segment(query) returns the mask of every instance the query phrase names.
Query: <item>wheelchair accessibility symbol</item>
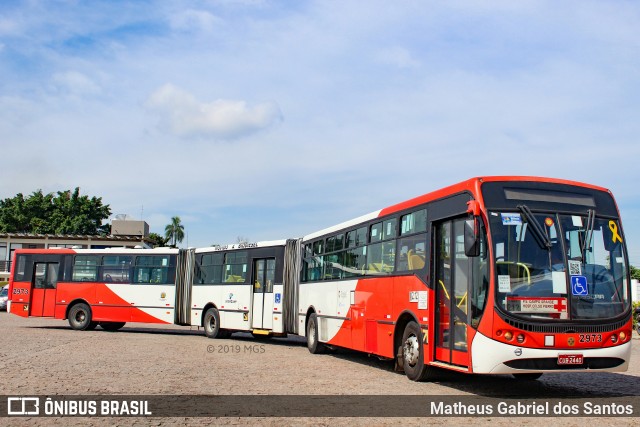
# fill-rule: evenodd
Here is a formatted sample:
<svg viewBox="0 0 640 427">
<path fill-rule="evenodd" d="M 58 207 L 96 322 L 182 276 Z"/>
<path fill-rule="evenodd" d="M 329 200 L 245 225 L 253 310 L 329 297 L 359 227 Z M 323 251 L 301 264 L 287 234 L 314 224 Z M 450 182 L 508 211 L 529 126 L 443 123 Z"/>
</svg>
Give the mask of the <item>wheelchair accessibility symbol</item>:
<svg viewBox="0 0 640 427">
<path fill-rule="evenodd" d="M 572 294 L 576 296 L 584 296 L 588 295 L 587 280 L 585 276 L 571 276 L 571 282 Z"/>
</svg>

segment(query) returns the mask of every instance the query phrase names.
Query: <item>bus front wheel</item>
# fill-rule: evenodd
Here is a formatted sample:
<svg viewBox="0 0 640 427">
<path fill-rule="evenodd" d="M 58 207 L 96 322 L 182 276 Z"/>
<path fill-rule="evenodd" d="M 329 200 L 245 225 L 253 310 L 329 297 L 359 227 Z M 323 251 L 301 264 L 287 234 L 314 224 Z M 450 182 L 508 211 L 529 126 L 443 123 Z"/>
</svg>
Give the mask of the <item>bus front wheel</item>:
<svg viewBox="0 0 640 427">
<path fill-rule="evenodd" d="M 92 315 L 90 307 L 84 303 L 77 303 L 70 309 L 68 318 L 71 328 L 75 330 L 92 330 L 96 328 L 97 324 L 96 322 L 92 322 Z"/>
<path fill-rule="evenodd" d="M 430 368 L 424 364 L 424 346 L 421 331 L 419 325 L 414 321 L 410 321 L 405 328 L 402 339 L 402 356 L 403 368 L 406 375 L 411 381 L 420 381 L 425 379 L 429 376 Z"/>
</svg>

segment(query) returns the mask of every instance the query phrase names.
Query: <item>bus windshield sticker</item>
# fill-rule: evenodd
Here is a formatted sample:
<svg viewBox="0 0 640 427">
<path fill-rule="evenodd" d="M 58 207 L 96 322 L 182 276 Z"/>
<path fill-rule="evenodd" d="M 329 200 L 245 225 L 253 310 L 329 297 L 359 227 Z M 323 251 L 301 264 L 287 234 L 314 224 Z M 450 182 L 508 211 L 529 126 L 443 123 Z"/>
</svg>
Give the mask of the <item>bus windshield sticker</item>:
<svg viewBox="0 0 640 427">
<path fill-rule="evenodd" d="M 618 228 L 616 222 L 610 219 L 609 224 L 609 229 L 611 230 L 612 234 L 612 242 L 614 243 L 618 242 L 621 243 L 623 242 L 622 238 L 618 233 Z"/>
<path fill-rule="evenodd" d="M 499 292 L 511 293 L 511 287 L 510 276 L 508 275 L 498 275 L 498 282 Z"/>
<path fill-rule="evenodd" d="M 507 309 L 512 312 L 535 313 L 563 313 L 567 311 L 567 299 L 565 298 L 528 297 L 507 297 Z"/>
<path fill-rule="evenodd" d="M 519 213 L 501 213 L 501 216 L 503 225 L 521 225 L 522 223 L 521 217 Z"/>
<path fill-rule="evenodd" d="M 584 296 L 588 295 L 588 291 L 587 280 L 586 276 L 579 275 L 571 276 L 571 282 L 572 294 L 576 296 Z"/>
<path fill-rule="evenodd" d="M 573 260 L 568 260 L 569 274 L 569 275 L 573 276 L 574 275 L 582 275 L 581 268 L 581 261 Z"/>
<path fill-rule="evenodd" d="M 578 227 L 582 227 L 583 225 L 582 221 L 582 217 L 574 215 L 572 217 L 572 222 L 574 226 Z"/>
<path fill-rule="evenodd" d="M 553 294 L 567 294 L 566 274 L 564 271 L 553 271 L 552 274 Z"/>
</svg>

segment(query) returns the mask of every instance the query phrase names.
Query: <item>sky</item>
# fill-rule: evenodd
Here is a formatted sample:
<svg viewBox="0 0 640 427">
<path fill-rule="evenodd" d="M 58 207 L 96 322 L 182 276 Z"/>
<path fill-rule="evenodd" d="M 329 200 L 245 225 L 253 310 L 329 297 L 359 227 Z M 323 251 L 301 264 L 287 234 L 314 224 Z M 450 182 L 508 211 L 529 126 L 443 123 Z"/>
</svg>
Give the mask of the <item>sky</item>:
<svg viewBox="0 0 640 427">
<path fill-rule="evenodd" d="M 152 232 L 163 233 L 172 216 L 180 216 L 187 235 L 181 246 L 197 247 L 236 242 L 238 237 L 259 241 L 298 237 L 472 177 L 486 175 L 535 175 L 582 181 L 609 188 L 618 201 L 632 265 L 640 266 L 640 28 L 640 1 L 478 1 L 374 0 L 270 1 L 266 0 L 156 1 L 5 1 L 0 4 L 0 198 L 81 187 L 81 194 L 101 197 L 114 213 L 148 221 Z"/>
</svg>

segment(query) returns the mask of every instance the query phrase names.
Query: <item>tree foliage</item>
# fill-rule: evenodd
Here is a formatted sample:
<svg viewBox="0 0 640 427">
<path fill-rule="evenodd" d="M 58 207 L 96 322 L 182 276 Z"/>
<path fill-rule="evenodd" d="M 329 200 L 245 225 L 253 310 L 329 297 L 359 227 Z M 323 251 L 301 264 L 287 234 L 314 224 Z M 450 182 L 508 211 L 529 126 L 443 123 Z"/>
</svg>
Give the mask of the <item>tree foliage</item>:
<svg viewBox="0 0 640 427">
<path fill-rule="evenodd" d="M 635 279 L 640 281 L 640 269 L 633 266 L 630 266 L 630 274 L 632 279 Z"/>
<path fill-rule="evenodd" d="M 104 220 L 108 219 L 111 213 L 109 205 L 103 205 L 101 197 L 80 196 L 80 190 L 77 186 L 74 191 L 58 191 L 56 196 L 52 193 L 44 194 L 40 189 L 25 197 L 21 192 L 12 198 L 8 198 L 0 201 L 0 232 L 9 233 L 57 234 L 105 235 L 109 233 L 109 224 L 103 224 Z"/>
<path fill-rule="evenodd" d="M 168 224 L 165 228 L 165 237 L 171 242 L 171 246 L 175 247 L 179 243 L 183 241 L 184 237 L 184 227 L 181 223 L 180 217 L 174 216 L 171 220 L 171 224 Z"/>
<path fill-rule="evenodd" d="M 154 247 L 162 247 L 166 246 L 169 240 L 169 238 L 162 237 L 162 236 L 156 233 L 149 233 L 148 237 L 147 235 L 148 240 L 152 243 Z"/>
</svg>

